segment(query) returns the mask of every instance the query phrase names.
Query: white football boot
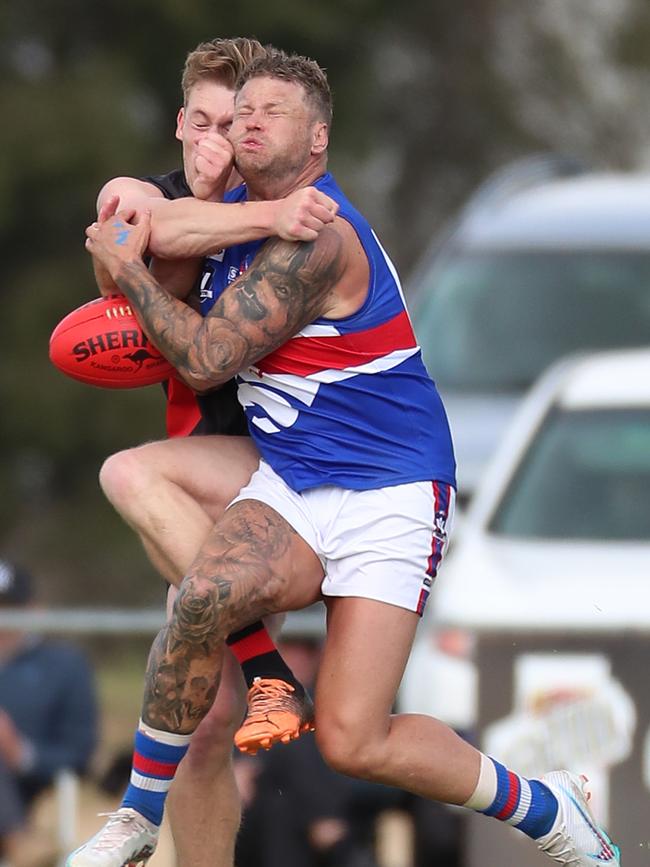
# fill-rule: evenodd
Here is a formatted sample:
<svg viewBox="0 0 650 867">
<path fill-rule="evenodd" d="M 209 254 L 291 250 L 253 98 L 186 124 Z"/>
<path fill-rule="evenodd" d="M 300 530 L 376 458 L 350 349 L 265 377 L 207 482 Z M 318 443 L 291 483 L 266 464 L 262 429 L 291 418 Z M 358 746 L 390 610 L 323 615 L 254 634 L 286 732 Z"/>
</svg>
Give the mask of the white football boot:
<svg viewBox="0 0 650 867">
<path fill-rule="evenodd" d="M 620 850 L 598 825 L 588 806 L 586 793 L 584 789 L 586 780 L 564 770 L 551 772 L 541 777 L 541 781 L 551 790 L 558 802 L 558 814 L 550 831 L 536 841 L 540 849 L 557 863 L 569 867 L 620 867 Z"/>
<path fill-rule="evenodd" d="M 112 813 L 100 814 L 108 816 L 108 820 L 101 830 L 87 842 L 69 855 L 65 863 L 67 867 L 123 867 L 130 864 L 145 863 L 153 853 L 157 845 L 160 828 L 145 818 L 134 809 L 123 807 Z"/>
</svg>

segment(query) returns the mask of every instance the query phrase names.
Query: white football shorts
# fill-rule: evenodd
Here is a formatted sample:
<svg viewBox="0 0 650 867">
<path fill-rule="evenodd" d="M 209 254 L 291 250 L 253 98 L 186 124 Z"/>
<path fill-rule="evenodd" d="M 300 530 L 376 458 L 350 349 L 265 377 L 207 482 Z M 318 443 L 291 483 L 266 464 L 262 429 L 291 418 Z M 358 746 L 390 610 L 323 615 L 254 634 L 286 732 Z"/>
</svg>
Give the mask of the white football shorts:
<svg viewBox="0 0 650 867">
<path fill-rule="evenodd" d="M 321 588 L 324 596 L 363 597 L 392 604 L 422 614 L 440 563 L 447 548 L 455 504 L 455 491 L 449 484 L 441 482 L 418 482 L 362 491 L 325 486 L 297 493 L 265 462 L 261 461 L 258 469 L 231 504 L 246 499 L 260 500 L 278 512 L 312 548 L 321 561 L 325 574 Z"/>
</svg>

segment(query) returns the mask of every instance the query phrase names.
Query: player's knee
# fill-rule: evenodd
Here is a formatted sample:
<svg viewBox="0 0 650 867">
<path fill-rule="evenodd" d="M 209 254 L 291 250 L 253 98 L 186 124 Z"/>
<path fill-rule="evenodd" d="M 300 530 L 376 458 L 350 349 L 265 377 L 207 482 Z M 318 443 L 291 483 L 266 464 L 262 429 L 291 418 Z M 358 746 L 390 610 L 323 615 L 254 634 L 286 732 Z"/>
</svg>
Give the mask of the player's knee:
<svg viewBox="0 0 650 867">
<path fill-rule="evenodd" d="M 144 476 L 143 468 L 136 449 L 129 449 L 114 454 L 107 458 L 100 469 L 99 478 L 100 485 L 106 497 L 116 509 L 121 514 L 129 510 L 129 506 L 136 501 L 141 492 L 146 489 L 147 480 Z"/>
<path fill-rule="evenodd" d="M 229 763 L 231 759 L 234 732 L 237 724 L 232 710 L 216 703 L 202 721 L 193 735 L 187 755 L 186 760 L 193 770 L 205 770 L 208 774 L 217 767 Z"/>
<path fill-rule="evenodd" d="M 365 734 L 363 726 L 355 725 L 351 720 L 318 718 L 316 722 L 316 738 L 320 753 L 327 764 L 334 770 L 351 777 L 372 780 L 378 779 L 383 765 L 382 745 L 380 740 L 369 736 L 366 728 Z"/>
<path fill-rule="evenodd" d="M 241 723 L 245 707 L 242 698 L 237 691 L 231 688 L 228 683 L 224 683 L 222 677 L 217 697 L 210 710 L 200 725 L 201 736 L 208 739 L 212 742 L 218 742 L 223 744 L 230 750 L 233 744 L 233 737 L 236 730 Z"/>
<path fill-rule="evenodd" d="M 189 575 L 184 578 L 172 605 L 168 626 L 170 633 L 181 640 L 194 645 L 201 641 L 210 646 L 209 654 L 218 653 L 217 645 L 224 640 L 230 630 L 227 625 L 228 613 L 226 609 L 227 598 L 221 599 L 219 586 L 209 578 L 196 575 Z M 218 575 L 218 559 L 214 558 L 210 565 L 215 566 Z"/>
</svg>

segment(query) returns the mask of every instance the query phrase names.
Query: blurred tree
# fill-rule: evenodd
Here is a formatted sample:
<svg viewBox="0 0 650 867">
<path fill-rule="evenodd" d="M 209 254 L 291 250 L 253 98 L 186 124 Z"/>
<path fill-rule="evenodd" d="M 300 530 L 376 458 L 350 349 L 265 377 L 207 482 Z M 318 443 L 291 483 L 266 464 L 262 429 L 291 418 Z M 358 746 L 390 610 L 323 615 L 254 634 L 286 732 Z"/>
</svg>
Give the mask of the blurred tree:
<svg viewBox="0 0 650 867">
<path fill-rule="evenodd" d="M 49 333 L 64 312 L 95 295 L 90 264 L 83 249 L 84 227 L 93 218 L 95 196 L 105 178 L 167 170 L 179 162 L 172 129 L 180 98 L 179 78 L 186 52 L 202 39 L 246 34 L 317 58 L 327 69 L 336 101 L 331 165 L 354 200 L 367 212 L 404 273 L 475 184 L 503 162 L 532 150 L 560 149 L 615 168 L 640 166 L 648 152 L 650 116 L 641 108 L 650 70 L 650 6 L 642 0 L 445 0 L 399 4 L 385 0 L 286 0 L 282 5 L 245 0 L 226 9 L 206 0 L 109 0 L 97 5 L 77 0 L 25 0 L 0 6 L 0 236 L 2 240 L 0 344 L 7 362 L 0 368 L 0 443 L 5 459 L 0 466 L 2 547 L 54 575 L 52 599 L 143 602 L 160 596 L 136 542 L 103 501 L 96 482 L 97 471 L 107 453 L 162 433 L 162 400 L 157 387 L 126 393 L 97 390 L 66 379 L 49 366 L 46 352 Z"/>
<path fill-rule="evenodd" d="M 640 0 L 470 0 L 460 5 L 449 0 L 432 4 L 423 0 L 415 0 L 403 6 L 385 5 L 373 28 L 371 112 L 372 147 L 359 171 L 350 172 L 355 181 L 357 199 L 368 202 L 383 238 L 405 273 L 446 218 L 460 205 L 474 185 L 502 163 L 532 151 L 551 150 L 574 154 L 597 165 L 619 168 L 637 168 L 646 163 L 650 138 L 650 115 L 642 110 L 650 69 L 650 5 Z"/>
</svg>

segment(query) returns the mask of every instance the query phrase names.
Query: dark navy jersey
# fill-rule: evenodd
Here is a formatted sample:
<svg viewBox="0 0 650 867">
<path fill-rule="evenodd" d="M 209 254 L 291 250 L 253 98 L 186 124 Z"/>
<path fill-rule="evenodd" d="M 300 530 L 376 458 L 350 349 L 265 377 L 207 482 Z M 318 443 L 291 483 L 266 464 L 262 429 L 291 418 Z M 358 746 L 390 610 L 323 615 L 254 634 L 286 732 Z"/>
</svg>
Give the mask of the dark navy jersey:
<svg viewBox="0 0 650 867">
<path fill-rule="evenodd" d="M 237 386 L 234 379 L 226 383 L 220 388 L 205 395 L 197 395 L 183 382 L 178 378 L 171 378 L 164 386 L 167 397 L 167 410 L 166 427 L 169 436 L 221 434 L 230 435 L 248 435 L 249 431 L 244 412 L 237 398 Z M 139 180 L 155 185 L 169 200 L 192 196 L 183 171 L 176 170 L 166 174 L 143 177 Z"/>
<path fill-rule="evenodd" d="M 192 193 L 188 185 L 183 171 L 179 169 L 162 175 L 147 176 L 139 179 L 157 187 L 163 194 L 166 199 L 172 200 L 185 197 L 191 197 Z"/>
<path fill-rule="evenodd" d="M 437 480 L 455 486 L 455 459 L 446 414 L 434 383 L 428 375 L 409 319 L 397 272 L 365 218 L 350 204 L 330 174 L 325 174 L 314 185 L 339 203 L 339 216 L 352 224 L 370 265 L 367 298 L 359 310 L 344 319 L 318 318 L 276 350 L 238 373 L 239 399 L 245 410 L 252 436 L 263 458 L 296 492 L 326 485 L 358 490 L 378 488 L 418 481 Z M 202 312 L 206 314 L 224 289 L 248 269 L 264 240 L 234 246 L 207 258 L 201 285 Z M 246 194 L 243 185 L 226 197 L 227 201 L 243 200 Z"/>
</svg>

